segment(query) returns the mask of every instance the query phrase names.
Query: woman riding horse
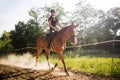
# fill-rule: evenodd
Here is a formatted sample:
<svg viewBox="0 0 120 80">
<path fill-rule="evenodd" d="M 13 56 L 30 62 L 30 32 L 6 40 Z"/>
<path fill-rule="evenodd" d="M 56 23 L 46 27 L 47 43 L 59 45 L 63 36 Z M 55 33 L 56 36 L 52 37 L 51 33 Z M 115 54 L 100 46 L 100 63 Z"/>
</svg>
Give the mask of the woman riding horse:
<svg viewBox="0 0 120 80">
<path fill-rule="evenodd" d="M 52 47 L 48 48 L 49 43 L 46 39 L 46 36 L 40 36 L 37 41 L 37 51 L 36 60 L 36 64 L 34 65 L 37 65 L 38 59 L 39 57 L 42 53 L 42 49 L 43 47 L 46 53 L 46 57 L 48 64 L 50 70 L 50 60 L 49 59 L 50 55 L 50 51 L 53 51 L 57 53 L 58 57 L 58 61 L 52 69 L 53 70 L 58 66 L 60 59 L 62 61 L 64 68 L 64 69 L 66 73 L 66 75 L 69 75 L 68 71 L 67 71 L 65 62 L 63 58 L 63 52 L 66 48 L 66 43 L 68 39 L 70 39 L 72 44 L 77 44 L 76 28 L 76 27 L 79 25 L 74 25 L 72 22 L 72 24 L 63 28 L 58 32 L 57 31 L 56 37 L 55 35 L 51 42 L 51 46 Z M 52 26 L 52 21 L 51 20 L 47 20 L 49 21 L 50 28 L 55 31 L 57 30 Z M 53 13 L 52 13 L 53 15 L 55 14 Z M 60 25 L 59 22 L 58 24 Z"/>
<path fill-rule="evenodd" d="M 79 25 L 74 25 L 72 22 L 72 24 L 61 29 L 53 39 L 51 43 L 51 45 L 50 49 L 46 47 L 48 47 L 48 42 L 45 37 L 47 36 L 40 36 L 37 41 L 37 51 L 36 60 L 36 64 L 34 65 L 37 65 L 38 59 L 39 57 L 42 53 L 42 49 L 43 47 L 46 53 L 46 57 L 48 64 L 50 70 L 50 60 L 49 59 L 50 55 L 50 51 L 53 51 L 57 53 L 59 59 L 57 63 L 55 64 L 54 68 L 51 69 L 54 70 L 57 66 L 58 65 L 60 60 L 62 61 L 64 68 L 65 71 L 67 75 L 69 75 L 66 68 L 65 62 L 63 58 L 63 54 L 62 54 L 65 49 L 66 49 L 66 45 L 65 45 L 68 39 L 70 39 L 72 44 L 73 45 L 77 44 L 76 28 L 76 27 Z"/>
<path fill-rule="evenodd" d="M 50 33 L 48 34 L 51 34 L 47 37 L 49 38 L 48 41 L 48 48 L 50 48 L 50 45 L 53 38 L 55 35 L 53 34 L 58 32 L 56 28 L 56 24 L 57 25 L 61 28 L 62 28 L 61 24 L 60 24 L 58 19 L 56 18 L 55 11 L 53 8 L 51 11 L 51 15 L 48 20 L 48 21 L 50 28 Z"/>
</svg>

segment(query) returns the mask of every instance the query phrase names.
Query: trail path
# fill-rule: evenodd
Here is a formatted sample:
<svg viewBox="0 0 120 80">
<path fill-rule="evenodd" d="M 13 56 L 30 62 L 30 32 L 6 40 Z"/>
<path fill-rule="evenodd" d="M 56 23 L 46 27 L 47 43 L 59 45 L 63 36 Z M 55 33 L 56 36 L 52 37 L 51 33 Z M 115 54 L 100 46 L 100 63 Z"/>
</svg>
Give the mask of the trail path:
<svg viewBox="0 0 120 80">
<path fill-rule="evenodd" d="M 120 79 L 116 79 L 109 77 L 99 75 L 95 75 L 91 74 L 83 73 L 77 71 L 73 71 L 69 70 L 68 72 L 70 73 L 70 76 L 66 76 L 64 71 L 61 69 L 57 69 L 53 72 L 48 71 L 50 70 L 35 70 L 28 68 L 22 68 L 10 65 L 6 65 L 0 64 L 0 80 L 120 80 Z"/>
<path fill-rule="evenodd" d="M 68 71 L 70 75 L 71 76 L 66 76 L 65 72 L 64 72 L 63 68 L 56 68 L 53 72 L 49 71 L 48 67 L 47 62 L 39 62 L 37 67 L 34 66 L 35 62 L 35 59 L 31 56 L 33 55 L 28 54 L 24 54 L 26 55 L 20 56 L 10 55 L 4 58 L 1 58 L 0 61 L 0 80 L 120 80 L 120 77 L 119 79 L 115 78 L 113 78 L 106 76 L 92 74 L 80 72 L 78 71 L 68 70 Z M 55 65 L 51 64 L 51 67 Z"/>
</svg>

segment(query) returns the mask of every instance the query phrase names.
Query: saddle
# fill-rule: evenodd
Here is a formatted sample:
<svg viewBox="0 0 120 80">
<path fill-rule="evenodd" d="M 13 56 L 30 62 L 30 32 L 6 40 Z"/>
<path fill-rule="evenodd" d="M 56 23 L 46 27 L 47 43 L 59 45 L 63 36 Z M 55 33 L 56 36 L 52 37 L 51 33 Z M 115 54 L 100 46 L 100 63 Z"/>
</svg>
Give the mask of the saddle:
<svg viewBox="0 0 120 80">
<path fill-rule="evenodd" d="M 47 33 L 45 37 L 45 39 L 48 41 L 49 45 L 57 34 L 59 32 L 53 32 L 51 33 Z"/>
</svg>

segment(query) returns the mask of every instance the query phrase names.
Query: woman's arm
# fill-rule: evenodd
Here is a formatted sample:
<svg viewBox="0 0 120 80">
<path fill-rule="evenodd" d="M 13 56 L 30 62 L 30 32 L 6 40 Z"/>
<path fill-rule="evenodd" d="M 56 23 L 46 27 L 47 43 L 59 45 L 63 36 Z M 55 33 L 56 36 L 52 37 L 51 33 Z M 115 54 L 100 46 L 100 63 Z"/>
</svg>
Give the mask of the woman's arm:
<svg viewBox="0 0 120 80">
<path fill-rule="evenodd" d="M 62 28 L 62 27 L 59 21 L 57 23 L 60 28 Z"/>
</svg>

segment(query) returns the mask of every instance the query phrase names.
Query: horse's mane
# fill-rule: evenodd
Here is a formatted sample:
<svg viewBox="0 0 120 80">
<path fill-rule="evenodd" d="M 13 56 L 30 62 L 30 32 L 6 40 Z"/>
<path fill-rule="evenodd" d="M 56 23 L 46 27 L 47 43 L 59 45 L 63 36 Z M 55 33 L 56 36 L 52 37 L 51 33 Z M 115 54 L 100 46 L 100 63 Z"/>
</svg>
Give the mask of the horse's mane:
<svg viewBox="0 0 120 80">
<path fill-rule="evenodd" d="M 66 29 L 70 26 L 66 26 L 63 28 L 58 32 L 62 33 L 66 30 L 68 30 Z"/>
</svg>

